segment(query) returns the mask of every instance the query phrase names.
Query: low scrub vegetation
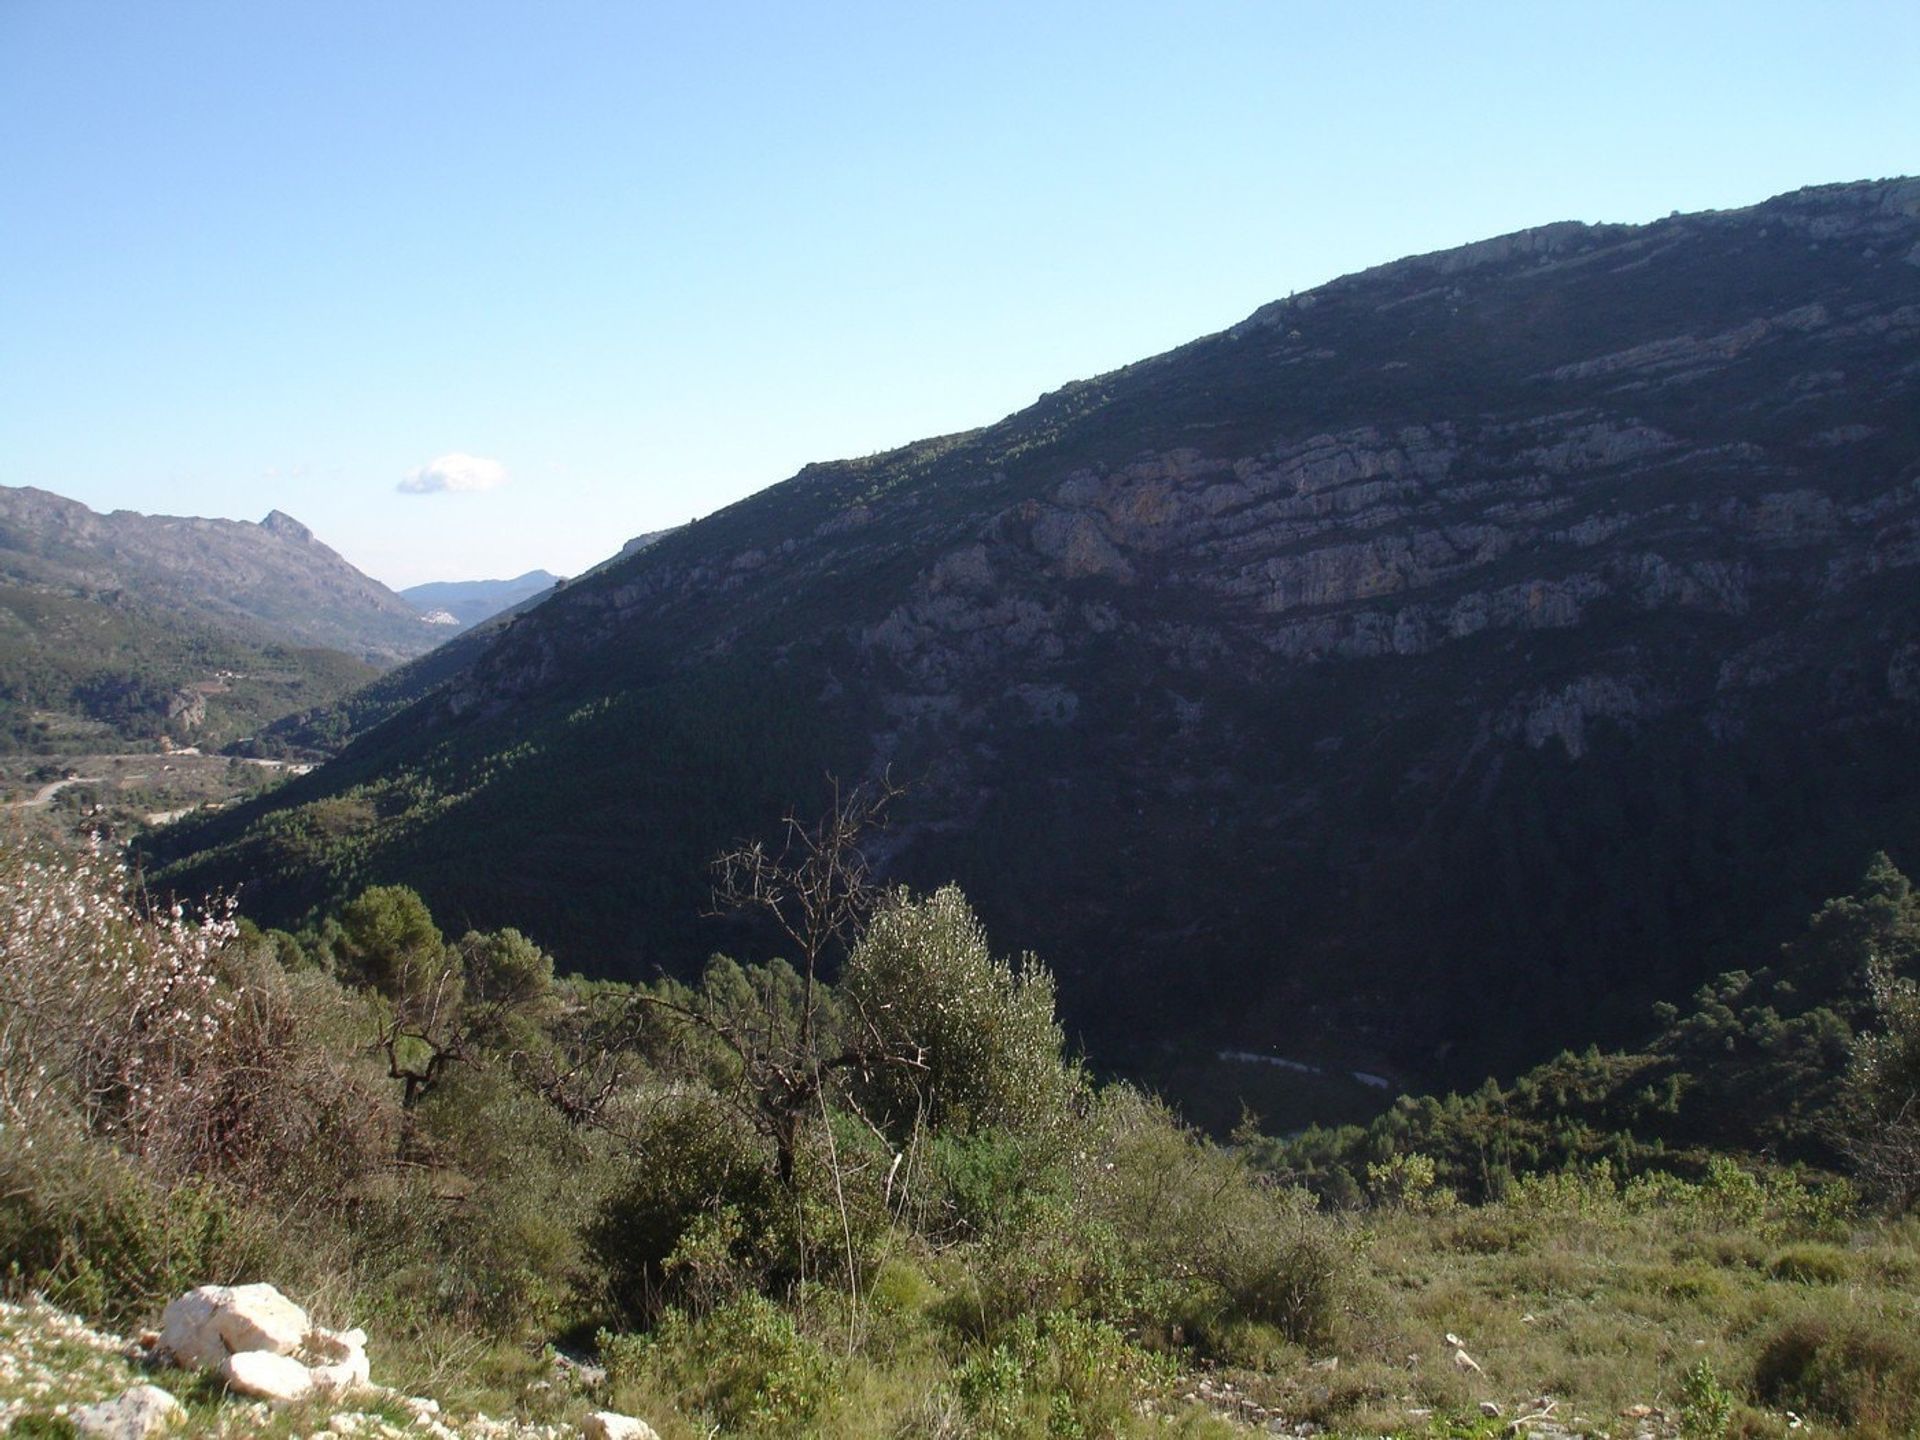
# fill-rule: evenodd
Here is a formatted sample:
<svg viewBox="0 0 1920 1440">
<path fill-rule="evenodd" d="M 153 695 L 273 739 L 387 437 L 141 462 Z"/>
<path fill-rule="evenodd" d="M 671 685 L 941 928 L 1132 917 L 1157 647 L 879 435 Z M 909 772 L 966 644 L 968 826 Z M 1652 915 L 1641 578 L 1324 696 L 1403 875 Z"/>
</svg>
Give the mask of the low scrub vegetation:
<svg viewBox="0 0 1920 1440">
<path fill-rule="evenodd" d="M 366 1324 L 383 1378 L 528 1419 L 561 1419 L 604 1404 L 647 1416 L 664 1437 L 1223 1435 L 1280 1423 L 1368 1433 L 1469 1434 L 1499 1427 L 1481 1411 L 1553 1399 L 1553 1423 L 1607 1431 L 1628 1411 L 1687 1435 L 1774 1434 L 1782 1425 L 1896 1435 L 1920 1427 L 1920 1353 L 1912 1299 L 1920 1261 L 1905 1148 L 1920 1042 L 1910 977 L 1920 919 L 1904 878 L 1877 864 L 1859 894 L 1828 906 L 1780 968 L 1712 986 L 1641 1055 L 1575 1057 L 1474 1097 L 1404 1102 L 1371 1129 L 1212 1143 L 1146 1093 L 1096 1082 L 1064 1047 L 1045 965 L 997 954 L 960 893 L 875 892 L 845 866 L 847 839 L 821 827 L 784 855 L 733 857 L 732 893 L 776 920 L 785 955 L 713 959 L 698 984 L 613 985 L 557 976 L 539 946 L 511 929 L 448 938 L 412 891 L 374 886 L 302 937 L 146 903 L 105 860 L 8 851 L 0 862 L 0 1242 L 8 1286 L 103 1320 L 137 1322 L 195 1282 L 271 1279 L 330 1319 Z M 1750 1104 L 1716 1100 L 1733 1082 L 1705 1053 L 1739 1069 Z M 1756 1098 L 1790 1092 L 1819 1102 L 1785 1112 Z"/>
</svg>

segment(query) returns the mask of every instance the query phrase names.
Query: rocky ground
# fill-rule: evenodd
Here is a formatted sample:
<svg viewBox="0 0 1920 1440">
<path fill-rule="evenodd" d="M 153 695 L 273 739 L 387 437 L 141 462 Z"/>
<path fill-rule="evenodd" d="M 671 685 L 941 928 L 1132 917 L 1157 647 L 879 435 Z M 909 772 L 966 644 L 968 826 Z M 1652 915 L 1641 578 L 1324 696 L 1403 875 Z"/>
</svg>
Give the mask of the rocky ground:
<svg viewBox="0 0 1920 1440">
<path fill-rule="evenodd" d="M 24 1304 L 0 1303 L 0 1431 L 10 1435 L 108 1437 L 127 1440 L 168 1432 L 221 1437 L 381 1437 L 390 1440 L 572 1440 L 584 1427 L 566 1423 L 532 1424 L 446 1410 L 433 1398 L 403 1394 L 378 1386 L 346 1396 L 321 1396 L 280 1404 L 233 1395 L 207 1372 L 187 1372 L 161 1360 L 139 1339 L 105 1333 L 43 1302 Z M 619 1437 L 621 1432 L 604 1421 L 583 1433 Z M 645 1440 L 648 1431 L 631 1430 L 623 1440 Z"/>
</svg>

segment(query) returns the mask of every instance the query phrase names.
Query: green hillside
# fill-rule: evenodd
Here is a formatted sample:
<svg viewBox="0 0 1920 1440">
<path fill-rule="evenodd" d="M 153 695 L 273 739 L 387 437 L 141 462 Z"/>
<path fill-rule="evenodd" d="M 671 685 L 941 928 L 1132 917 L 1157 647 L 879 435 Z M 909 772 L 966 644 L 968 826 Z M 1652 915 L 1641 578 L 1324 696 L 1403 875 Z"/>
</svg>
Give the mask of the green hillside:
<svg viewBox="0 0 1920 1440">
<path fill-rule="evenodd" d="M 79 751 L 118 748 L 131 741 L 171 740 L 215 749 L 256 732 L 284 713 L 341 698 L 378 676 L 378 669 L 333 650 L 275 644 L 142 605 L 123 596 L 83 597 L 0 583 L 0 742 L 14 749 Z"/>
</svg>

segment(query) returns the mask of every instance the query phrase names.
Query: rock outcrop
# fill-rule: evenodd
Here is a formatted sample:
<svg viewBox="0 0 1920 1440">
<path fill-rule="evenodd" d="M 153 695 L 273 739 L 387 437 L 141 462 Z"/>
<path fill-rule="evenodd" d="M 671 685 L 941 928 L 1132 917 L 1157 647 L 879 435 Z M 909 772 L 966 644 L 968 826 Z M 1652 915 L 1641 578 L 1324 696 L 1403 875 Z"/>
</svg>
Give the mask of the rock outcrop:
<svg viewBox="0 0 1920 1440">
<path fill-rule="evenodd" d="M 582 1422 L 583 1440 L 659 1440 L 657 1432 L 644 1421 L 612 1411 L 599 1411 L 588 1414 Z"/>
</svg>

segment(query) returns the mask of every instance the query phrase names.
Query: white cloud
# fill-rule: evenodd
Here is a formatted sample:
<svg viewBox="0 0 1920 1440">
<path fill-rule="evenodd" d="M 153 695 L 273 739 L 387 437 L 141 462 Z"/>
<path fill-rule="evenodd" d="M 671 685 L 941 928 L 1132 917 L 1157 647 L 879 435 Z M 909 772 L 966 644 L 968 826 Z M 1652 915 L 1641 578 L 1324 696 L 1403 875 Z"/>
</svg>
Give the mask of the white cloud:
<svg viewBox="0 0 1920 1440">
<path fill-rule="evenodd" d="M 471 493 L 495 489 L 507 483 L 509 477 L 505 467 L 499 461 L 455 452 L 441 456 L 410 472 L 399 482 L 398 490 L 404 494 Z"/>
</svg>

